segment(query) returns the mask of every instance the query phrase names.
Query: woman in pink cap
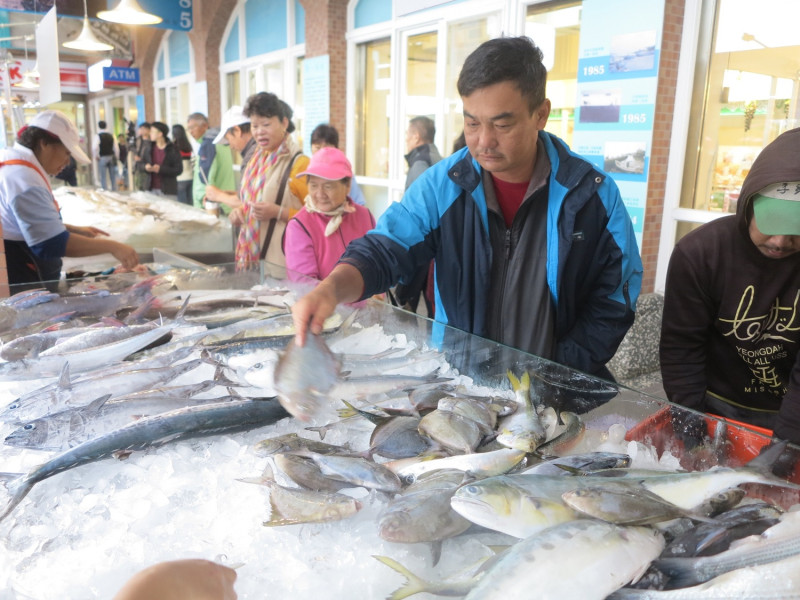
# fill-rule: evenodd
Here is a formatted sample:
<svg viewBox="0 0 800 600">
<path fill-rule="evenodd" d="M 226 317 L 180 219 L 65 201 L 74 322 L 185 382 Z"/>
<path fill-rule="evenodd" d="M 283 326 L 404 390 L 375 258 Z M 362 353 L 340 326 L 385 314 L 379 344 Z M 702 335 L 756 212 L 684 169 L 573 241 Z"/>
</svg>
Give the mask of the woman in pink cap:
<svg viewBox="0 0 800 600">
<path fill-rule="evenodd" d="M 288 223 L 285 231 L 283 245 L 289 277 L 295 281 L 309 279 L 321 280 L 329 274 L 351 241 L 362 236 L 375 226 L 375 219 L 366 207 L 355 204 L 348 196 L 353 175 L 350 163 L 344 154 L 336 148 L 326 146 L 313 154 L 306 170 L 297 176 L 307 176 L 308 194 L 304 201 L 304 207 Z"/>
</svg>

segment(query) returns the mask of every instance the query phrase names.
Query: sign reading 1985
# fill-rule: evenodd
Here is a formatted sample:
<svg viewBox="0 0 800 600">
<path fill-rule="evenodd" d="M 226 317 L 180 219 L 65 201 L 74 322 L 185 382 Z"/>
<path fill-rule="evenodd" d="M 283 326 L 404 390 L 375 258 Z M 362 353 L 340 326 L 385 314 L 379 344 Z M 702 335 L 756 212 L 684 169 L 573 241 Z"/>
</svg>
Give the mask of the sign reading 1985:
<svg viewBox="0 0 800 600">
<path fill-rule="evenodd" d="M 189 31 L 193 28 L 193 0 L 174 0 L 165 2 L 164 0 L 139 0 L 139 4 L 145 11 L 162 17 L 163 21 L 154 27 L 176 30 Z"/>
</svg>

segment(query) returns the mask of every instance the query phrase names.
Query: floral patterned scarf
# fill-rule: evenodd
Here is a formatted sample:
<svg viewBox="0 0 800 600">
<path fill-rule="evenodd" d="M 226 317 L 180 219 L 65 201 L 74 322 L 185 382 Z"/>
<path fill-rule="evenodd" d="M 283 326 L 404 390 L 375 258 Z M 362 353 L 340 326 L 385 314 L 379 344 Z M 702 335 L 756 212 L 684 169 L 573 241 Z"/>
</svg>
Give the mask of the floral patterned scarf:
<svg viewBox="0 0 800 600">
<path fill-rule="evenodd" d="M 237 270 L 242 270 L 259 261 L 260 257 L 260 222 L 256 219 L 253 209 L 255 204 L 259 201 L 262 188 L 269 170 L 273 167 L 281 155 L 287 153 L 287 140 L 285 139 L 277 150 L 270 153 L 258 149 L 252 158 L 247 164 L 242 179 L 240 194 L 242 203 L 243 221 L 237 241 L 235 253 L 236 265 Z"/>
</svg>

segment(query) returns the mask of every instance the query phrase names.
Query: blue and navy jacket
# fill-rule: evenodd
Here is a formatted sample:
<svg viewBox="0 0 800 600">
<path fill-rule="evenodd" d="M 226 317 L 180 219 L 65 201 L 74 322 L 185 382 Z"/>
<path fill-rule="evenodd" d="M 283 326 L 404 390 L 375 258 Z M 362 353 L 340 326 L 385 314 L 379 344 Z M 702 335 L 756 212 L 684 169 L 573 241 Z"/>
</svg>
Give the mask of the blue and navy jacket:
<svg viewBox="0 0 800 600">
<path fill-rule="evenodd" d="M 413 274 L 417 268 L 435 258 L 435 320 L 528 352 L 525 338 L 538 335 L 525 321 L 527 290 L 518 288 L 520 270 L 527 269 L 537 244 L 530 233 L 534 225 L 526 221 L 528 197 L 508 230 L 499 211 L 487 205 L 482 169 L 464 148 L 429 168 L 412 184 L 400 202 L 391 204 L 368 235 L 352 242 L 340 261 L 359 268 L 365 283 L 362 299 L 384 291 Z M 631 220 L 612 178 L 572 151 L 558 137 L 542 131 L 538 134 L 552 166 L 547 186 L 546 261 L 547 286 L 555 311 L 555 356 L 545 357 L 587 373 L 608 377 L 606 366 L 633 322 L 636 301 L 640 292 L 643 269 Z M 503 284 L 490 286 L 493 277 Z"/>
</svg>

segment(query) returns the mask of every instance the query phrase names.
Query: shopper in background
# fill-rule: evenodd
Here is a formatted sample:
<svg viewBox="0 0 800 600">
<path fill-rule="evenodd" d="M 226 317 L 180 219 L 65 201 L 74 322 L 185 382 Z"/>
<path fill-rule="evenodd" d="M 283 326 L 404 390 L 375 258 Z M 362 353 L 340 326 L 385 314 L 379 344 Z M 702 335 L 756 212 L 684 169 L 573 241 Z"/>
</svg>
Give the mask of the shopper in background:
<svg viewBox="0 0 800 600">
<path fill-rule="evenodd" d="M 217 144 L 213 141 L 218 133 L 219 129 L 210 129 L 207 117 L 201 113 L 193 113 L 188 116 L 186 129 L 194 142 L 196 157 L 193 174 L 193 202 L 195 207 L 211 209 L 216 208 L 214 205 L 206 206 L 206 199 L 205 190 L 207 185 L 211 185 L 223 191 L 235 191 L 236 187 L 234 178 L 232 156 L 229 148 L 225 145 Z M 226 215 L 230 212 L 230 208 L 223 204 L 222 208 Z"/>
<path fill-rule="evenodd" d="M 95 227 L 66 225 L 62 222 L 59 209 L 51 189 L 48 176 L 56 175 L 68 165 L 71 157 L 83 164 L 90 164 L 91 160 L 81 147 L 78 129 L 60 111 L 48 110 L 40 113 L 19 131 L 16 142 L 12 148 L 0 151 L 0 209 L 9 285 L 32 283 L 36 286 L 60 279 L 63 256 L 82 257 L 110 253 L 128 270 L 139 263 L 138 254 L 132 247 L 103 237 L 107 233 Z"/>
<path fill-rule="evenodd" d="M 611 379 L 606 364 L 632 324 L 642 276 L 642 266 L 631 221 L 613 179 L 570 150 L 562 140 L 544 131 L 551 105 L 545 96 L 546 74 L 541 51 L 526 37 L 501 37 L 482 43 L 466 60 L 457 83 L 462 101 L 468 147 L 431 166 L 411 185 L 399 203 L 391 203 L 372 232 L 352 242 L 330 275 L 292 306 L 298 344 L 303 345 L 307 330 L 320 334 L 324 321 L 340 302 L 354 302 L 384 291 L 401 279 L 406 279 L 436 258 L 436 321 L 557 362 L 586 373 Z"/>
<path fill-rule="evenodd" d="M 241 155 L 242 160 L 240 173 L 244 173 L 247 165 L 257 149 L 257 145 L 251 133 L 249 118 L 244 115 L 242 106 L 235 105 L 229 108 L 223 115 L 220 132 L 214 140 L 215 144 L 227 145 Z M 228 206 L 231 210 L 241 205 L 239 192 L 241 187 L 242 178 L 240 176 L 236 191 L 224 191 L 212 185 L 206 186 L 206 198 L 211 201 Z"/>
<path fill-rule="evenodd" d="M 244 115 L 250 119 L 252 134 L 258 145 L 256 152 L 245 168 L 240 192 L 242 205 L 232 210 L 229 216 L 232 224 L 240 227 L 236 248 L 236 262 L 239 269 L 247 268 L 262 259 L 276 265 L 285 266 L 285 258 L 280 244 L 287 221 L 302 208 L 302 201 L 307 195 L 306 178 L 298 178 L 297 174 L 305 170 L 309 161 L 291 135 L 295 128 L 292 121 L 293 111 L 288 105 L 272 93 L 261 92 L 249 97 L 244 108 Z"/>
<path fill-rule="evenodd" d="M 183 559 L 157 563 L 138 572 L 124 584 L 112 600 L 236 600 L 238 596 L 233 588 L 237 575 L 233 569 L 211 561 L 200 559 Z"/>
<path fill-rule="evenodd" d="M 119 159 L 119 148 L 116 139 L 107 129 L 107 123 L 102 120 L 98 122 L 98 132 L 93 145 L 93 154 L 96 161 L 100 180 L 100 187 L 105 190 L 109 190 L 108 181 L 110 178 L 110 189 L 116 192 L 118 174 L 117 167 L 117 163 Z"/>
<path fill-rule="evenodd" d="M 168 126 L 161 122 L 154 122 L 151 126 L 151 142 L 150 155 L 145 157 L 145 171 L 150 174 L 150 186 L 148 191 L 158 194 L 177 197 L 177 176 L 182 173 L 183 167 L 181 156 L 175 144 L 171 142 L 168 136 L 169 132 Z"/>
<path fill-rule="evenodd" d="M 117 141 L 119 149 L 119 161 L 121 168 L 121 170 L 118 187 L 120 189 L 128 189 L 128 147 L 125 134 L 119 134 L 117 137 Z"/>
<path fill-rule="evenodd" d="M 185 128 L 179 124 L 172 125 L 172 135 L 174 143 L 180 154 L 182 162 L 182 172 L 177 178 L 177 198 L 179 202 L 193 206 L 192 192 L 193 182 L 193 167 L 192 162 L 193 150 L 192 145 L 188 138 Z"/>
<path fill-rule="evenodd" d="M 441 160 L 441 155 L 433 142 L 435 135 L 435 125 L 433 120 L 424 116 L 418 116 L 410 119 L 406 134 L 406 143 L 407 153 L 405 157 L 409 167 L 404 188 L 407 190 L 416 179 L 428 168 Z M 428 287 L 428 278 L 433 268 L 432 262 L 420 267 L 407 283 L 402 281 L 395 287 L 394 294 L 397 305 L 412 312 L 416 312 L 421 295 L 425 300 L 427 315 L 432 316 L 434 312 L 434 299 L 425 293 Z"/>
<path fill-rule="evenodd" d="M 672 403 L 774 430 L 775 436 L 800 444 L 800 128 L 782 133 L 758 155 L 741 187 L 736 214 L 719 218 L 687 234 L 676 244 L 670 260 L 666 282 L 660 348 L 661 369 L 665 392 Z M 688 411 L 673 411 L 674 430 L 690 447 L 698 444 L 705 434 L 705 420 Z"/>
<path fill-rule="evenodd" d="M 133 155 L 134 183 L 134 190 L 143 191 L 149 189 L 149 183 L 150 175 L 145 169 L 145 157 L 150 155 L 150 150 L 152 143 L 150 139 L 150 133 L 151 127 L 149 123 L 143 122 L 138 126 L 136 138 L 132 148 Z"/>
<path fill-rule="evenodd" d="M 334 147 L 325 147 L 313 153 L 308 166 L 298 177 L 307 176 L 308 194 L 304 201 L 304 206 L 288 223 L 285 230 L 284 247 L 289 278 L 293 280 L 323 279 L 330 273 L 351 241 L 362 236 L 375 226 L 375 219 L 367 208 L 353 203 L 348 195 L 353 175 L 351 166 L 344 153 Z"/>
<path fill-rule="evenodd" d="M 74 187 L 78 185 L 77 178 L 77 163 L 74 158 L 75 157 L 70 156 L 69 162 L 59 173 L 55 175 L 56 178 L 63 181 L 65 185 Z"/>
<path fill-rule="evenodd" d="M 310 142 L 312 155 L 322 148 L 328 147 L 339 148 L 339 134 L 335 127 L 329 124 L 320 124 L 312 132 Z M 365 206 L 365 197 L 356 180 L 355 176 L 352 176 L 349 197 L 353 203 Z"/>
</svg>

